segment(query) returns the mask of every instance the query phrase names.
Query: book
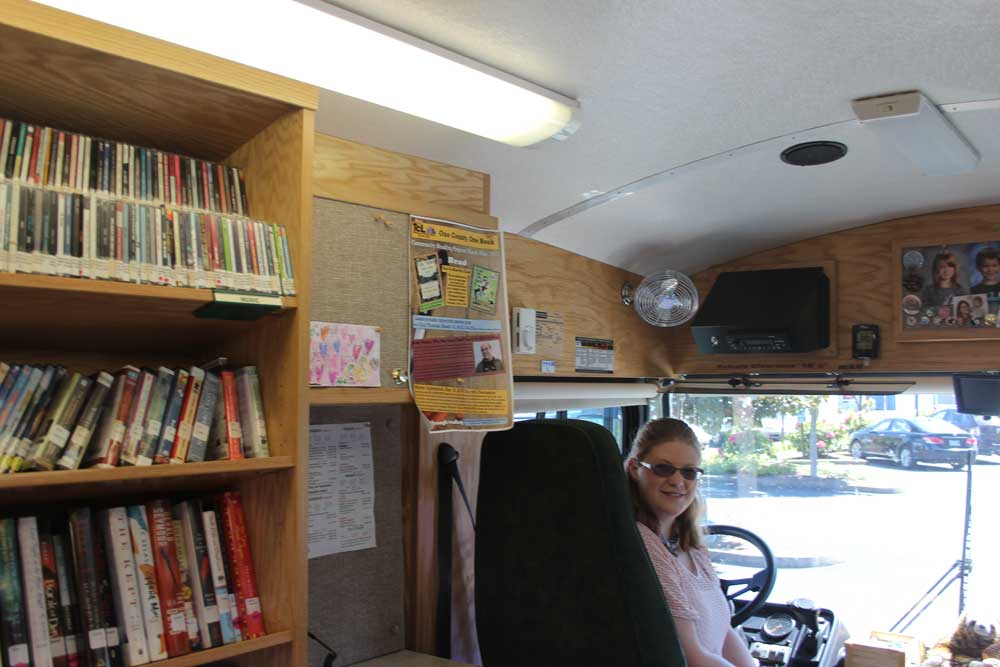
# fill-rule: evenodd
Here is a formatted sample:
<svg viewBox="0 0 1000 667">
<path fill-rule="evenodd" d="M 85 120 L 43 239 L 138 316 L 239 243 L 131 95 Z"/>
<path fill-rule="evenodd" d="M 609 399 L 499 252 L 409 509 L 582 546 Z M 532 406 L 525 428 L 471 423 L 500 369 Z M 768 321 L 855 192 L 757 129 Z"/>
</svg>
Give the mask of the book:
<svg viewBox="0 0 1000 667">
<path fill-rule="evenodd" d="M 100 370 L 94 378 L 90 391 L 73 429 L 67 445 L 60 457 L 56 462 L 56 467 L 69 470 L 77 469 L 83 461 L 89 446 L 105 400 L 112 386 L 114 379 L 109 373 Z M 39 468 L 46 469 L 47 459 L 43 458 L 39 462 Z"/>
<path fill-rule="evenodd" d="M 100 426 L 89 456 L 86 461 L 88 465 L 99 467 L 113 467 L 118 465 L 122 444 L 126 433 L 126 426 L 139 376 L 139 369 L 128 365 L 118 372 L 102 416 Z"/>
<path fill-rule="evenodd" d="M 184 609 L 188 639 L 192 650 L 200 650 L 202 646 L 199 624 L 196 615 L 193 597 L 194 593 L 191 583 L 191 568 L 188 556 L 188 552 L 184 538 L 183 527 L 180 514 L 176 504 L 171 509 L 172 513 L 175 539 L 177 543 L 177 555 L 179 570 L 179 578 Z"/>
<path fill-rule="evenodd" d="M 210 502 L 202 505 L 201 510 L 201 516 L 214 591 L 219 611 L 221 636 L 224 644 L 229 644 L 237 641 L 233 622 L 232 603 L 229 593 L 229 586 L 226 574 L 224 554 L 218 520 L 213 506 Z"/>
<path fill-rule="evenodd" d="M 135 396 L 130 409 L 126 429 L 126 434 L 123 440 L 121 455 L 121 462 L 128 465 L 136 465 L 140 446 L 146 425 L 146 416 L 154 383 L 156 382 L 156 376 L 151 372 L 144 370 L 139 372 L 138 381 L 135 392 Z"/>
<path fill-rule="evenodd" d="M 114 604 L 116 624 L 119 630 L 123 659 L 126 667 L 131 667 L 149 662 L 149 657 L 144 624 L 139 598 L 139 585 L 135 564 L 127 512 L 124 507 L 116 507 L 103 511 L 98 517 L 104 537 Z"/>
<path fill-rule="evenodd" d="M 207 451 L 212 424 L 215 417 L 216 405 L 220 397 L 221 387 L 219 378 L 215 373 L 205 373 L 201 392 L 201 396 L 193 424 L 187 458 L 188 462 L 206 461 Z"/>
<path fill-rule="evenodd" d="M 26 372 L 23 372 L 12 392 L 12 396 L 4 408 L 0 418 L 4 420 L 0 429 L 0 459 L 5 458 L 14 452 L 12 446 L 16 447 L 15 439 L 25 411 L 37 388 L 42 379 L 44 373 L 43 369 L 36 367 L 26 367 L 31 369 Z"/>
<path fill-rule="evenodd" d="M 156 575 L 163 618 L 164 634 L 168 653 L 171 658 L 190 653 L 190 644 L 187 633 L 187 626 L 182 595 L 177 549 L 177 542 L 174 534 L 171 506 L 166 500 L 156 500 L 147 504 Z"/>
<path fill-rule="evenodd" d="M 31 467 L 46 470 L 52 470 L 68 443 L 77 420 L 84 407 L 85 401 L 93 381 L 74 371 L 64 382 L 59 394 L 53 400 L 53 406 L 46 418 L 41 430 L 42 434 L 31 457 Z"/>
<path fill-rule="evenodd" d="M 33 667 L 52 667 L 52 659 L 44 585 L 42 574 L 41 560 L 37 521 L 36 517 L 22 517 L 17 519 L 17 532 L 24 598 L 24 602 L 27 618 L 32 660 Z"/>
<path fill-rule="evenodd" d="M 51 524 L 47 519 L 41 518 L 38 521 L 38 536 L 40 551 L 40 558 L 46 613 L 48 624 L 49 643 L 53 667 L 68 667 L 68 662 L 62 611 L 58 568 L 53 534 Z"/>
<path fill-rule="evenodd" d="M 100 525 L 99 514 L 93 514 L 93 550 L 99 597 L 100 624 L 105 634 L 110 667 L 124 667 L 125 661 L 121 643 L 122 633 L 119 628 L 114 603 L 114 597 L 111 580 L 109 556 Z"/>
<path fill-rule="evenodd" d="M 218 528 L 218 538 L 222 556 L 222 563 L 226 578 L 227 592 L 232 620 L 234 640 L 238 642 L 243 640 L 239 606 L 237 603 L 234 578 L 234 572 L 230 561 L 226 533 L 223 526 L 223 519 L 221 509 L 218 505 L 215 497 L 203 500 L 203 507 L 207 510 L 211 510 L 215 515 Z"/>
<path fill-rule="evenodd" d="M 243 437 L 239 413 L 238 402 L 235 379 L 235 373 L 231 370 L 222 370 L 220 374 L 222 387 L 222 396 L 224 416 L 224 435 L 228 452 L 227 458 L 231 460 L 244 458 L 242 441 Z"/>
<path fill-rule="evenodd" d="M 212 577 L 210 561 L 205 536 L 200 501 L 192 500 L 174 504 L 175 515 L 180 518 L 182 540 L 187 555 L 194 606 L 203 649 L 223 645 L 219 611 Z"/>
<path fill-rule="evenodd" d="M 240 421 L 244 440 L 243 445 L 244 453 L 247 458 L 258 458 L 270 456 L 265 417 L 258 373 L 256 366 L 247 366 L 237 369 L 235 376 Z"/>
<path fill-rule="evenodd" d="M 238 626 L 244 640 L 265 636 L 265 631 L 261 604 L 257 589 L 255 575 L 246 527 L 242 497 L 238 491 L 230 491 L 223 494 L 217 499 L 229 562 L 233 575 L 232 587 L 235 592 L 239 620 Z"/>
<path fill-rule="evenodd" d="M 14 518 L 0 518 L 0 642 L 3 648 L 7 666 L 28 667 L 30 663 L 30 657 L 27 610 L 24 605 L 23 591 L 18 553 L 17 526 Z"/>
<path fill-rule="evenodd" d="M 0 464 L 0 473 L 13 471 L 15 467 L 19 469 L 23 464 L 24 457 L 29 455 L 32 440 L 41 426 L 47 406 L 50 401 L 61 376 L 65 373 L 65 369 L 55 366 L 46 366 L 38 386 L 27 404 L 20 423 L 13 433 L 4 456 Z"/>
<path fill-rule="evenodd" d="M 177 432 L 178 422 L 189 379 L 189 372 L 183 369 L 177 369 L 167 404 L 160 436 L 158 440 L 154 463 L 161 464 L 169 462 Z"/>
<path fill-rule="evenodd" d="M 182 463 L 186 461 L 198 406 L 206 373 L 196 365 L 189 369 L 189 379 L 178 418 L 177 434 L 170 457 L 170 463 Z"/>
<path fill-rule="evenodd" d="M 137 578 L 138 594 L 150 661 L 154 662 L 168 657 L 159 591 L 156 575 L 151 534 L 146 508 L 142 505 L 130 505 L 126 509 L 132 543 L 133 557 Z"/>
<path fill-rule="evenodd" d="M 83 638 L 79 631 L 80 627 L 77 621 L 79 610 L 76 594 L 76 586 L 67 549 L 68 538 L 61 533 L 53 533 L 52 540 L 55 557 L 59 591 L 59 605 L 60 617 L 66 649 L 67 667 L 79 667 L 82 663 L 80 652 L 80 648 L 83 644 Z"/>
<path fill-rule="evenodd" d="M 149 405 L 147 410 L 144 428 L 136 459 L 137 465 L 152 465 L 156 452 L 156 445 L 163 427 L 163 421 L 166 414 L 170 392 L 176 373 L 172 370 L 161 366 L 157 371 L 154 385 L 150 395 Z"/>
<path fill-rule="evenodd" d="M 100 576 L 97 570 L 93 520 L 91 510 L 85 507 L 72 510 L 69 514 L 69 524 L 80 612 L 81 631 L 83 636 L 82 652 L 89 667 L 112 667 L 107 642 L 107 633 L 104 623 L 102 605 L 100 595 Z"/>
</svg>

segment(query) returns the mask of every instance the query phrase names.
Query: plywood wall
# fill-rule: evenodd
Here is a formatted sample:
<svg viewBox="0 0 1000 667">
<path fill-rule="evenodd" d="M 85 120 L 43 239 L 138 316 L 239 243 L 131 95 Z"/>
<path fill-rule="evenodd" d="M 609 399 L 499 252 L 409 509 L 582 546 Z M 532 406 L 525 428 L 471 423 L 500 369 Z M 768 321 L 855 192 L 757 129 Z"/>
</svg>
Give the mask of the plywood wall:
<svg viewBox="0 0 1000 667">
<path fill-rule="evenodd" d="M 897 307 L 894 295 L 898 273 L 894 268 L 893 244 L 931 245 L 997 239 L 1000 228 L 1000 206 L 985 206 L 897 219 L 814 238 L 753 255 L 697 274 L 694 280 L 701 294 L 705 295 L 721 270 L 835 264 L 835 355 L 828 351 L 805 355 L 699 355 L 689 329 L 684 325 L 669 332 L 670 360 L 675 373 L 806 372 L 824 371 L 873 372 L 959 371 L 997 368 L 1000 354 L 1000 340 L 905 342 L 899 340 L 893 328 L 893 315 Z M 864 367 L 851 357 L 851 326 L 860 323 L 878 324 L 882 333 L 881 358 Z"/>
<path fill-rule="evenodd" d="M 530 239 L 507 233 L 505 237 L 509 298 L 511 306 L 562 313 L 564 322 L 561 345 L 558 354 L 514 355 L 514 375 L 519 376 L 541 376 L 540 366 L 543 359 L 556 360 L 556 376 L 571 377 L 596 377 L 592 374 L 575 372 L 575 336 L 614 340 L 615 362 L 613 375 L 604 377 L 628 378 L 665 376 L 670 374 L 667 352 L 667 337 L 664 330 L 643 323 L 633 309 L 621 304 L 621 288 L 626 281 L 638 286 L 642 276 Z"/>
</svg>

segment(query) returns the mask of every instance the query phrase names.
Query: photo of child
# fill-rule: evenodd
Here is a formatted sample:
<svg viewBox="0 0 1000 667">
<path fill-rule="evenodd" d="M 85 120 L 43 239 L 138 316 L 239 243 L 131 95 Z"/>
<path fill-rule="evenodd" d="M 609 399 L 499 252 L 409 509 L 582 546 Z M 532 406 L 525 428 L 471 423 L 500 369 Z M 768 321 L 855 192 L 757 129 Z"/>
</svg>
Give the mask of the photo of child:
<svg viewBox="0 0 1000 667">
<path fill-rule="evenodd" d="M 986 295 L 989 301 L 1000 301 L 1000 251 L 997 247 L 987 246 L 977 251 L 974 258 L 974 263 L 976 271 L 972 276 L 974 283 L 970 291 L 971 294 L 981 294 Z"/>
<path fill-rule="evenodd" d="M 929 281 L 922 290 L 921 297 L 922 302 L 928 306 L 938 306 L 950 304 L 953 298 L 968 293 L 966 289 L 960 284 L 958 276 L 959 270 L 959 263 L 956 254 L 949 251 L 936 253 L 930 265 L 930 272 Z"/>
</svg>

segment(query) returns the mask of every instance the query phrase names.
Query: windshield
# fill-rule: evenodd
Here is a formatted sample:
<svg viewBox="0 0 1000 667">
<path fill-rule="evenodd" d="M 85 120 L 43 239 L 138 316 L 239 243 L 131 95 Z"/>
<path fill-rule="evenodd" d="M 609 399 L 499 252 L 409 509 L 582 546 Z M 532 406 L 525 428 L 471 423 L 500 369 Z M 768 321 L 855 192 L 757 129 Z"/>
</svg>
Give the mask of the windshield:
<svg viewBox="0 0 1000 667">
<path fill-rule="evenodd" d="M 973 513 L 969 555 L 975 565 L 967 581 L 967 608 L 995 611 L 995 582 L 1000 575 L 1000 533 L 996 532 L 994 509 L 1000 502 L 1000 457 L 995 457 L 993 436 L 979 436 L 977 446 L 969 447 L 966 436 L 959 442 L 929 443 L 920 431 L 885 429 L 873 431 L 866 428 L 887 420 L 890 424 L 907 420 L 940 434 L 965 433 L 946 421 L 923 417 L 944 410 L 955 410 L 951 395 L 848 396 L 716 396 L 671 394 L 668 414 L 697 425 L 709 434 L 709 443 L 703 447 L 701 491 L 705 498 L 707 522 L 733 525 L 754 531 L 769 544 L 780 568 L 771 600 L 782 603 L 803 596 L 836 613 L 854 636 L 866 636 L 869 629 L 886 631 L 938 581 L 951 582 L 962 553 L 968 459 L 979 451 L 972 489 Z M 905 632 L 926 637 L 953 625 L 958 613 L 959 585 L 955 580 Z M 745 577 L 759 569 L 759 560 L 741 558 L 755 567 L 738 568 L 726 542 L 709 543 L 720 576 L 731 579 Z"/>
</svg>

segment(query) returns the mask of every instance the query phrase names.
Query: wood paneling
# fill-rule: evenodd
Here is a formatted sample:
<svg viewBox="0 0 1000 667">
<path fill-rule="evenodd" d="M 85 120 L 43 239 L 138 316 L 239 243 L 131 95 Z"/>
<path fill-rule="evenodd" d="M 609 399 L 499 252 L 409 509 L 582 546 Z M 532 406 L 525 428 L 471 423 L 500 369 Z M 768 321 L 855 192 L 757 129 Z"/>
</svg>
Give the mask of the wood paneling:
<svg viewBox="0 0 1000 667">
<path fill-rule="evenodd" d="M 362 405 L 412 404 L 412 397 L 407 387 L 391 387 L 370 388 L 336 387 L 310 387 L 309 392 L 309 401 L 312 406 Z"/>
<path fill-rule="evenodd" d="M 416 214 L 447 219 L 451 209 L 487 216 L 490 209 L 488 175 L 454 166 L 361 144 L 327 135 L 317 134 L 314 167 L 314 192 L 316 196 L 412 214 Z M 481 220 L 464 220 L 470 224 L 484 226 Z"/>
<path fill-rule="evenodd" d="M 1000 206 L 985 206 L 903 218 L 830 234 L 759 253 L 697 274 L 694 280 L 701 294 L 706 294 L 717 273 L 732 267 L 765 269 L 791 265 L 819 265 L 827 261 L 836 263 L 836 355 L 698 355 L 688 325 L 669 330 L 669 347 L 672 365 L 676 373 L 802 372 L 831 371 L 898 372 L 975 370 L 996 367 L 990 360 L 1000 355 L 1000 341 L 981 340 L 940 342 L 910 342 L 899 340 L 893 326 L 894 313 L 897 307 L 894 263 L 901 261 L 893 252 L 893 244 L 931 245 L 962 241 L 995 239 L 1000 221 Z M 851 358 L 851 326 L 860 323 L 879 324 L 882 336 L 881 357 L 866 366 Z"/>
<path fill-rule="evenodd" d="M 561 354 L 556 357 L 556 377 L 596 377 L 592 374 L 575 372 L 575 336 L 615 340 L 615 374 L 596 376 L 625 378 L 666 376 L 670 374 L 667 356 L 667 336 L 664 330 L 648 325 L 639 318 L 634 309 L 621 304 L 620 291 L 625 281 L 637 286 L 643 277 L 626 271 L 540 242 L 515 235 L 505 235 L 509 300 L 511 306 L 562 313 L 564 320 Z M 514 375 L 519 376 L 540 376 L 540 362 L 549 356 L 514 354 Z"/>
<path fill-rule="evenodd" d="M 289 107 L 300 107 L 314 110 L 318 108 L 318 90 L 313 86 L 133 32 L 124 30 L 70 13 L 25 0 L 0 0 L 0 13 L 5 24 L 42 36 L 88 48 L 93 50 L 209 82 L 232 89 L 251 93 L 255 97 L 264 97 L 282 102 Z M 71 83 L 62 79 L 60 87 Z"/>
</svg>

